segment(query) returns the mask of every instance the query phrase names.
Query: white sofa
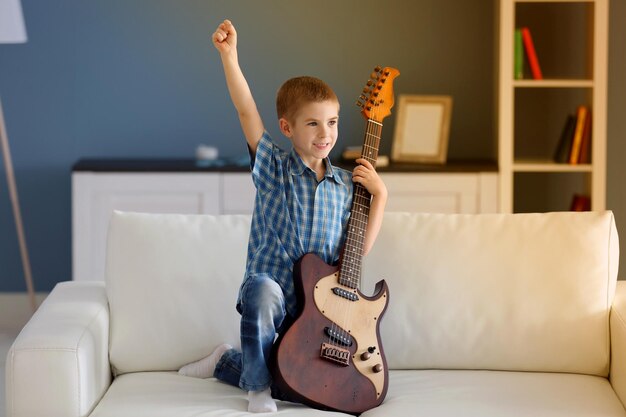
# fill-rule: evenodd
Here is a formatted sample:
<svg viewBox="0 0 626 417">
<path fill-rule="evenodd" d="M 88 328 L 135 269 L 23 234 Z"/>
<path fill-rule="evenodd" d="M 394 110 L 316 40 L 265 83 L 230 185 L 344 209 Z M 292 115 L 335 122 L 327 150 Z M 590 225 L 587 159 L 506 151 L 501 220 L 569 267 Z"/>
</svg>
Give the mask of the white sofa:
<svg viewBox="0 0 626 417">
<path fill-rule="evenodd" d="M 390 370 L 390 384 L 385 402 L 363 416 L 535 416 L 626 416 L 626 283 L 616 281 L 618 266 L 618 239 L 613 214 L 607 212 L 492 215 L 387 214 L 376 247 L 364 261 L 363 293 L 372 293 L 374 283 L 384 277 L 390 286 L 390 303 L 380 328 Z M 233 307 L 242 277 L 250 218 L 243 216 L 157 215 L 116 212 L 112 217 L 108 240 L 106 287 L 103 282 L 66 282 L 58 284 L 18 337 L 6 358 L 7 417 L 178 417 L 235 416 L 248 414 L 244 392 L 215 380 L 183 377 L 174 372 L 183 364 L 203 357 L 221 342 L 238 343 L 238 315 Z M 337 415 L 286 402 L 277 403 L 281 416 Z"/>
</svg>

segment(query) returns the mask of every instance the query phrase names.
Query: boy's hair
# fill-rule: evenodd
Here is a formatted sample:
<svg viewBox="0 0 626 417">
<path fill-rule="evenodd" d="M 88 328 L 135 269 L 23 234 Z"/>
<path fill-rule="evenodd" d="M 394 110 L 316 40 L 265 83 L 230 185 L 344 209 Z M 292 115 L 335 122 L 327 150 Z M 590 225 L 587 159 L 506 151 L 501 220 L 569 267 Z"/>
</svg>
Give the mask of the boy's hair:
<svg viewBox="0 0 626 417">
<path fill-rule="evenodd" d="M 313 102 L 334 101 L 339 105 L 338 98 L 332 89 L 323 81 L 317 78 L 309 76 L 300 76 L 288 80 L 282 85 L 278 91 L 276 101 L 277 115 L 279 119 L 284 118 L 290 121 L 294 120 L 299 109 L 305 104 Z"/>
</svg>

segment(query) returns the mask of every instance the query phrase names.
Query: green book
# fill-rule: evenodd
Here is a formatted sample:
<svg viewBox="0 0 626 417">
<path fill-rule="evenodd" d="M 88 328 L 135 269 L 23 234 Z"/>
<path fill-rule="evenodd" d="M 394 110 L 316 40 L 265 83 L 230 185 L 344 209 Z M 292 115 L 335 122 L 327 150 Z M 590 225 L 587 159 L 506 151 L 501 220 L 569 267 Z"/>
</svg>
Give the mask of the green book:
<svg viewBox="0 0 626 417">
<path fill-rule="evenodd" d="M 524 56 L 523 43 L 521 29 L 515 29 L 514 38 L 514 79 L 523 79 L 524 77 L 523 69 L 524 65 Z"/>
</svg>

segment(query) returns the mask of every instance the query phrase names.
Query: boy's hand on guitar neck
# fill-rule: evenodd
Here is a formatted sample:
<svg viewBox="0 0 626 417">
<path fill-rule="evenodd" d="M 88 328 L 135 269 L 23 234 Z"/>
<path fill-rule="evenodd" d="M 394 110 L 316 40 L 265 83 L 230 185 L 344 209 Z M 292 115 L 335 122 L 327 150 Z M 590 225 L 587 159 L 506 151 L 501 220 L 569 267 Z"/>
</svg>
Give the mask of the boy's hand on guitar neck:
<svg viewBox="0 0 626 417">
<path fill-rule="evenodd" d="M 212 36 L 212 40 L 213 44 L 220 54 L 236 53 L 237 39 L 237 34 L 234 26 L 230 20 L 226 19 L 220 24 Z"/>
<path fill-rule="evenodd" d="M 382 198 L 386 199 L 387 195 L 387 190 L 385 185 L 372 164 L 367 160 L 363 158 L 360 158 L 355 161 L 358 165 L 354 168 L 352 177 L 354 182 L 362 184 L 371 195 L 378 198 Z"/>
</svg>

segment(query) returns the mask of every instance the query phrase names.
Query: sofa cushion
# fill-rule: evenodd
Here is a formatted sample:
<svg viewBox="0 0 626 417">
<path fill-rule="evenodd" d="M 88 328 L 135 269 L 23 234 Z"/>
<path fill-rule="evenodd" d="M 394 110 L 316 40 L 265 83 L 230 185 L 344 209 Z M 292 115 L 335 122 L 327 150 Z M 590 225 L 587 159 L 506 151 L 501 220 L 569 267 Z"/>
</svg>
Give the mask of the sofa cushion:
<svg viewBox="0 0 626 417">
<path fill-rule="evenodd" d="M 607 417 L 626 417 L 626 412 L 605 378 L 581 375 L 490 371 L 391 371 L 388 395 L 382 405 L 363 414 L 364 417 L 414 416 L 487 417 L 518 416 L 551 417 L 559 416 L 576 417 L 602 416 Z M 248 415 L 246 394 L 239 389 L 220 382 L 213 378 L 203 380 L 162 372 L 124 374 L 116 379 L 90 417 L 180 417 L 241 416 Z M 292 403 L 278 401 L 278 416 L 346 416 L 346 414 L 323 412 Z"/>
<path fill-rule="evenodd" d="M 382 340 L 391 369 L 485 369 L 583 373 L 606 376 L 608 372 L 610 343 L 608 321 L 617 275 L 618 249 L 617 233 L 612 213 L 577 213 L 563 212 L 538 214 L 495 214 L 473 215 L 406 214 L 392 213 L 387 215 L 375 246 L 364 262 L 364 292 L 370 294 L 376 280 L 385 278 L 390 286 L 389 307 L 381 324 Z"/>
<path fill-rule="evenodd" d="M 606 378 L 582 375 L 550 373 L 510 372 L 494 371 L 391 371 L 390 387 L 385 401 L 382 405 L 363 414 L 362 417 L 410 416 L 469 417 L 512 417 L 516 416 L 549 417 L 619 417 L 626 417 L 626 412 Z"/>
<path fill-rule="evenodd" d="M 246 393 L 240 389 L 220 382 L 213 378 L 201 379 L 186 377 L 173 373 L 159 372 L 130 373 L 117 377 L 90 417 L 195 417 L 251 416 L 247 411 L 248 403 Z M 347 415 L 342 413 L 326 412 L 315 410 L 302 405 L 288 402 L 278 402 L 278 413 L 271 414 L 286 417 L 304 417 L 319 416 L 330 417 Z"/>
<path fill-rule="evenodd" d="M 115 212 L 111 219 L 107 243 L 106 286 L 110 307 L 110 360 L 116 374 L 139 371 L 178 370 L 182 365 L 206 356 L 219 344 L 226 342 L 237 346 L 239 338 L 239 316 L 235 309 L 238 289 L 243 279 L 250 220 L 247 216 L 162 215 Z"/>
</svg>

